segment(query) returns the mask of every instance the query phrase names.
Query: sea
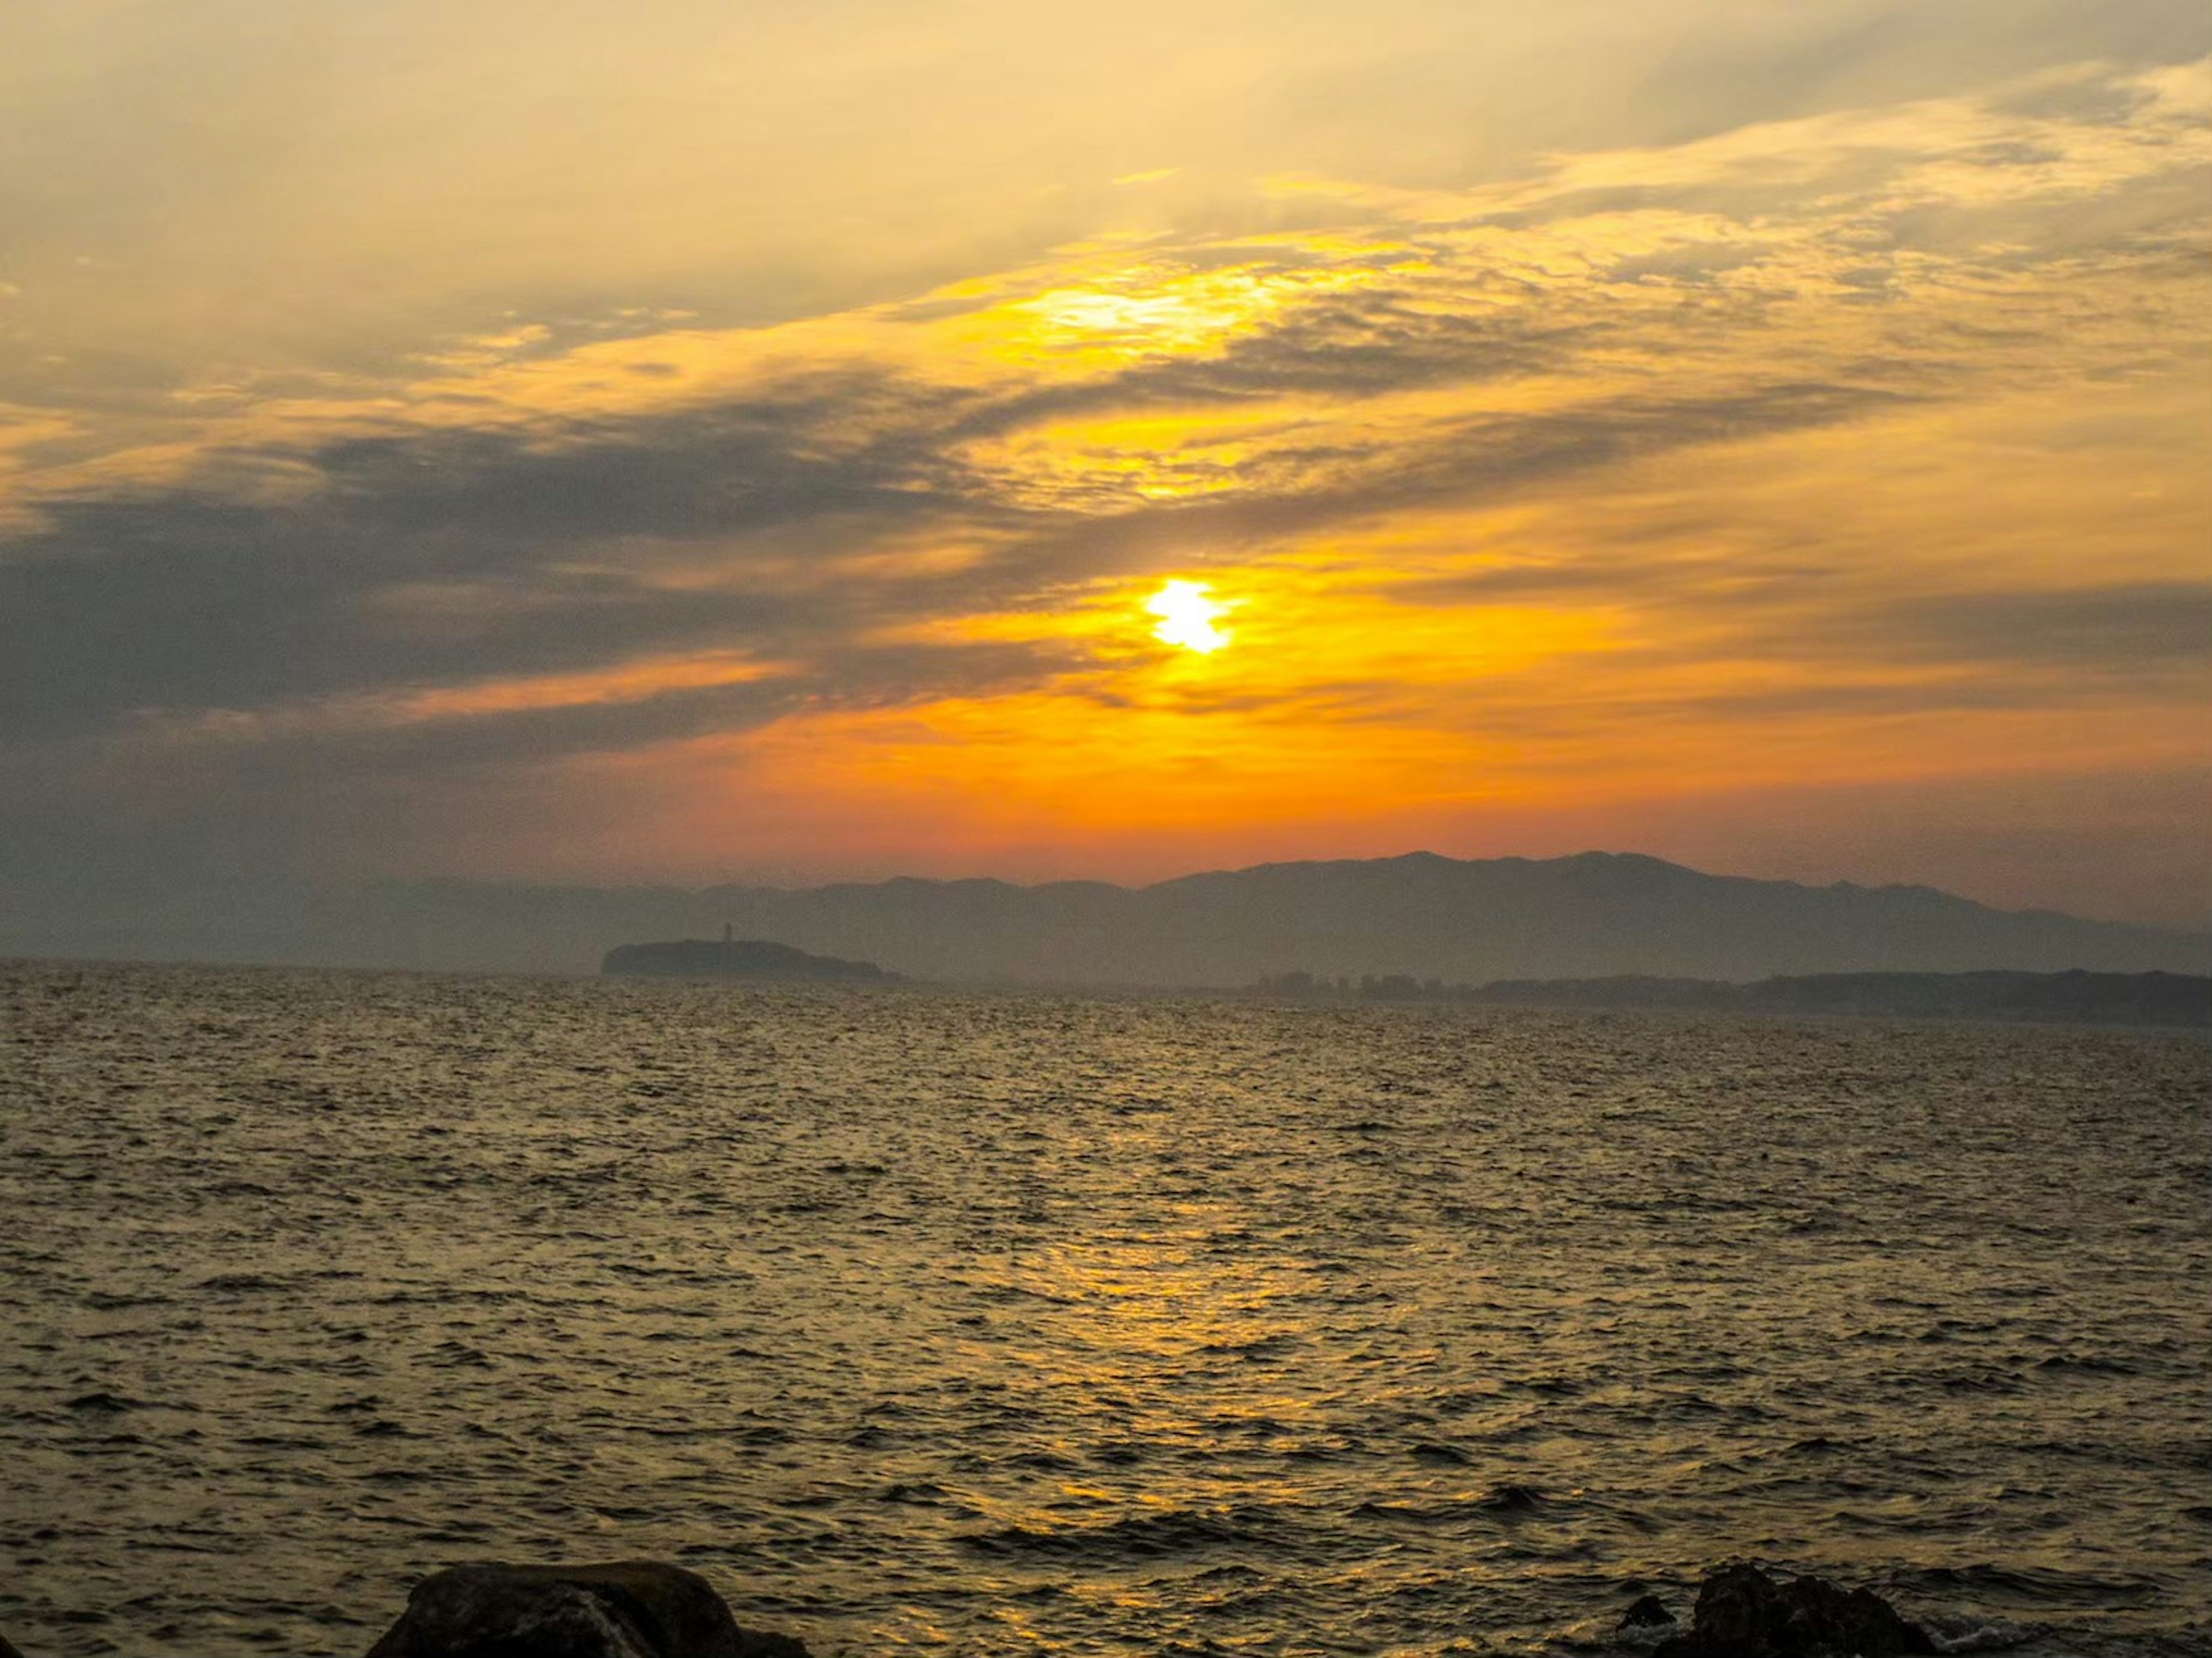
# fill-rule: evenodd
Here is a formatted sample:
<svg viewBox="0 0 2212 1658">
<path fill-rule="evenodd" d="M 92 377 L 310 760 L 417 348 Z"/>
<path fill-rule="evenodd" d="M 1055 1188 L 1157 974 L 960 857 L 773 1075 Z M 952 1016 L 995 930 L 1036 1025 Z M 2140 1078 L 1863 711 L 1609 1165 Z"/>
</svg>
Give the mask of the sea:
<svg viewBox="0 0 2212 1658">
<path fill-rule="evenodd" d="M 362 1654 L 426 1573 L 464 1561 L 672 1560 L 705 1574 L 745 1623 L 838 1655 L 1569 1655 L 1610 1651 L 1623 1608 L 1651 1592 L 1685 1618 L 1704 1572 L 1738 1558 L 1875 1588 L 1958 1650 L 2113 1655 L 2212 1653 L 2212 1053 L 2200 1035 L 2098 1029 L 609 980 L 17 963 L 0 972 L 0 1631 L 32 1657 Z"/>
</svg>

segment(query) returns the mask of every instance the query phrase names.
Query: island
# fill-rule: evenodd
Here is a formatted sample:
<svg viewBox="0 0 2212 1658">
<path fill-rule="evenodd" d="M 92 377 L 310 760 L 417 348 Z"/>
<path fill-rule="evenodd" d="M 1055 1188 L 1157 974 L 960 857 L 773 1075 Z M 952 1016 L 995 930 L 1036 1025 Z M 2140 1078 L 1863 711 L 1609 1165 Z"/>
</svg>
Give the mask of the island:
<svg viewBox="0 0 2212 1658">
<path fill-rule="evenodd" d="M 602 962 L 602 975 L 617 975 L 889 984 L 905 982 L 902 976 L 868 962 L 814 955 L 781 942 L 726 938 L 720 940 L 689 939 L 619 945 L 607 952 Z"/>
</svg>

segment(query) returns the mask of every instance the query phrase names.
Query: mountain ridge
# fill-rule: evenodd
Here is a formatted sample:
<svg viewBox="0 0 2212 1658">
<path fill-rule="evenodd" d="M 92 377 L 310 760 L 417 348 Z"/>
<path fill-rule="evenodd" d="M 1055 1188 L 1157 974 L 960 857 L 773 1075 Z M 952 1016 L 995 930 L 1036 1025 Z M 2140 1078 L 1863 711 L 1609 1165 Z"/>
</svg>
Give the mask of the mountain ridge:
<svg viewBox="0 0 2212 1658">
<path fill-rule="evenodd" d="M 579 907 L 629 938 L 734 927 L 811 951 L 867 959 L 912 977 L 969 981 L 1232 987 L 1293 969 L 1328 975 L 1404 973 L 1469 981 L 1642 973 L 1746 981 L 1787 973 L 2013 969 L 2203 972 L 2212 968 L 2212 936 L 2076 917 L 2046 909 L 2002 910 L 1926 885 L 1814 884 L 1706 872 L 1640 853 L 1586 852 L 1554 859 L 1459 859 L 1425 851 L 1380 859 L 1281 861 L 1177 876 L 1137 887 L 1076 879 L 1024 885 L 991 877 L 894 878 L 787 889 L 730 884 L 629 896 L 623 890 L 580 889 Z M 552 950 L 563 967 L 595 960 L 611 940 L 605 933 Z M 499 963 L 518 966 L 519 935 Z"/>
<path fill-rule="evenodd" d="M 594 972 L 608 948 L 624 940 L 737 936 L 881 965 L 907 977 L 942 981 L 1231 988 L 1299 970 L 1325 977 L 1401 975 L 1457 982 L 1645 975 L 1747 982 L 1777 975 L 1878 971 L 2212 972 L 2212 934 L 2081 918 L 2047 909 L 2002 910 L 1923 884 L 1808 884 L 1707 872 L 1639 852 L 1461 859 L 1423 850 L 1389 858 L 1278 861 L 1180 875 L 1137 887 L 1087 879 L 1019 884 L 994 877 L 904 877 L 794 888 L 748 885 L 601 887 L 437 878 L 302 892 L 286 903 L 228 902 L 222 893 L 182 896 L 149 919 L 137 906 L 112 916 L 72 903 L 50 911 L 0 910 L 0 953 L 521 972 Z"/>
</svg>

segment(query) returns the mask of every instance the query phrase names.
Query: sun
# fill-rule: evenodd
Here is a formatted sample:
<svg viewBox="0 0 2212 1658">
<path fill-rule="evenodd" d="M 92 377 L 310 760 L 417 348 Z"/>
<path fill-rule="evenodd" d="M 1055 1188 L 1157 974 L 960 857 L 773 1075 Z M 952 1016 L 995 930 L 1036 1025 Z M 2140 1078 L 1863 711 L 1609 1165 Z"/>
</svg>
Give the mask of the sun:
<svg viewBox="0 0 2212 1658">
<path fill-rule="evenodd" d="M 1152 635 L 1162 642 L 1202 654 L 1209 654 L 1230 642 L 1230 635 L 1213 624 L 1227 607 L 1210 598 L 1208 585 L 1178 579 L 1167 580 L 1145 604 L 1147 611 L 1161 619 Z"/>
</svg>

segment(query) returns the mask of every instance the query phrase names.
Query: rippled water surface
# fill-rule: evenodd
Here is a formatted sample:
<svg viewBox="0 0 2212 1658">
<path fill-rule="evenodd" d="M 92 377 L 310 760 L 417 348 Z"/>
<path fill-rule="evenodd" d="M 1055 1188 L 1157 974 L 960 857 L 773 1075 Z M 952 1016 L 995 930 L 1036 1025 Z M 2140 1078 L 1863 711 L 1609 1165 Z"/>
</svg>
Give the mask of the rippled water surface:
<svg viewBox="0 0 2212 1658">
<path fill-rule="evenodd" d="M 799 1633 L 817 1653 L 1401 1653 L 1587 1648 L 1647 1585 L 1680 1607 L 1705 1566 L 1741 1554 L 1876 1585 L 1919 1614 L 2023 1624 L 2033 1651 L 2212 1650 L 2207 1047 L 2152 1034 L 264 971 L 0 964 L 0 1629 L 33 1655 L 362 1652 L 425 1570 L 466 1558 L 675 1558 L 708 1574 L 749 1623 Z"/>
</svg>

